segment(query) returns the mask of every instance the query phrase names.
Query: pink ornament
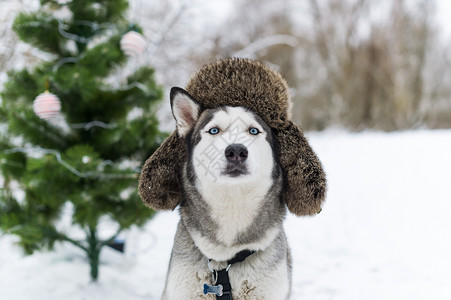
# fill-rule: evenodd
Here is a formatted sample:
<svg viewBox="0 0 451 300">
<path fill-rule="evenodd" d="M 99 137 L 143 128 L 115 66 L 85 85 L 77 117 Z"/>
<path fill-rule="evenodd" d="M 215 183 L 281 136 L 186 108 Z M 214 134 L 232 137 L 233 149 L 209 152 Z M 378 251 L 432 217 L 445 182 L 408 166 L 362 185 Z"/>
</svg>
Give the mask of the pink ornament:
<svg viewBox="0 0 451 300">
<path fill-rule="evenodd" d="M 53 119 L 58 116 L 61 110 L 61 103 L 58 97 L 47 91 L 37 96 L 33 102 L 33 109 L 37 116 L 44 120 L 48 120 Z"/>
<path fill-rule="evenodd" d="M 135 31 L 130 31 L 121 37 L 120 44 L 121 50 L 128 56 L 137 56 L 143 53 L 145 48 L 146 43 L 142 35 L 139 33 Z"/>
</svg>

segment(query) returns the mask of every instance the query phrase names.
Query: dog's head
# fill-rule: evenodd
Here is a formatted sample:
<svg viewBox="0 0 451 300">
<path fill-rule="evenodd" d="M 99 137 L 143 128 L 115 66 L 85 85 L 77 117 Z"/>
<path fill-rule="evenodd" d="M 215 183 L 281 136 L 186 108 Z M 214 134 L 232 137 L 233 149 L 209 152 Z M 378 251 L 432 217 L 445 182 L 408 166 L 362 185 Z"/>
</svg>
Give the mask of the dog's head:
<svg viewBox="0 0 451 300">
<path fill-rule="evenodd" d="M 249 145 L 240 140 L 227 139 L 221 144 L 220 137 L 228 137 L 228 133 L 220 135 L 223 124 L 209 124 L 208 110 L 220 110 L 227 106 L 223 114 L 215 113 L 218 117 L 222 115 L 226 120 L 224 124 L 233 123 L 235 128 L 241 130 L 239 135 L 242 140 L 252 139 L 262 142 L 264 136 L 271 139 L 270 132 L 274 135 L 276 142 L 269 145 L 278 144 L 280 150 L 278 157 L 285 182 L 281 197 L 291 212 L 297 215 L 312 215 L 319 212 L 326 195 L 326 178 L 320 162 L 298 125 L 291 121 L 289 112 L 290 100 L 287 84 L 281 75 L 259 62 L 247 59 L 229 58 L 208 64 L 200 69 L 191 79 L 186 87 L 187 93 L 177 89 L 173 90 L 173 106 L 185 97 L 192 102 L 183 100 L 175 113 L 179 129 L 171 135 L 144 164 L 141 173 L 139 187 L 140 194 L 145 204 L 154 209 L 174 209 L 183 200 L 183 193 L 180 172 L 189 159 L 186 147 L 187 138 L 196 142 L 195 137 L 200 138 L 196 149 L 207 149 L 213 145 L 221 146 L 220 154 L 222 162 L 217 164 L 217 169 L 211 168 L 205 170 L 199 165 L 200 172 L 215 172 L 210 180 L 223 180 L 231 182 L 254 178 L 259 175 L 258 170 L 268 157 L 268 151 L 258 147 L 259 143 L 255 142 Z M 240 115 L 243 111 L 253 112 L 252 118 L 243 117 L 244 124 L 235 123 L 233 115 Z M 250 131 L 251 127 L 263 129 L 264 134 L 253 136 Z M 266 131 L 260 124 L 268 124 L 271 129 Z M 244 161 L 245 151 L 240 151 L 244 145 L 247 149 L 247 157 Z M 230 160 L 226 159 L 226 149 L 230 145 L 229 151 Z M 196 128 L 204 128 L 195 136 Z M 265 121 L 259 123 L 259 117 Z M 230 162 L 236 156 L 236 162 Z M 207 141 L 215 141 L 212 145 Z"/>
<path fill-rule="evenodd" d="M 170 95 L 172 111 L 177 125 L 177 132 L 179 136 L 185 138 L 187 145 L 186 149 L 187 153 L 186 165 L 188 177 L 194 182 L 195 178 L 203 188 L 219 186 L 247 185 L 256 187 L 269 186 L 271 181 L 281 174 L 278 158 L 278 148 L 277 141 L 270 127 L 257 115 L 248 109 L 241 107 L 222 106 L 217 108 L 202 110 L 202 106 L 184 90 L 180 88 L 173 88 Z"/>
</svg>

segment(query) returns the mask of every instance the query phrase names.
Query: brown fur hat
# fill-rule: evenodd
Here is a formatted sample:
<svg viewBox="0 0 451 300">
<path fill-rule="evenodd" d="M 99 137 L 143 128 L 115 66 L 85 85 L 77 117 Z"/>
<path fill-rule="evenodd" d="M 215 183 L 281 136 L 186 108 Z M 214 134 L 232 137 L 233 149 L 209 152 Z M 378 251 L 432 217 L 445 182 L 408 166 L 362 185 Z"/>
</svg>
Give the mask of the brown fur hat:
<svg viewBox="0 0 451 300">
<path fill-rule="evenodd" d="M 283 190 L 282 198 L 291 212 L 297 215 L 312 215 L 321 212 L 321 205 L 325 198 L 326 190 L 326 182 L 325 175 L 320 162 L 308 143 L 301 130 L 296 124 L 289 120 L 289 107 L 290 101 L 287 84 L 281 75 L 259 62 L 247 59 L 229 58 L 209 64 L 201 68 L 191 79 L 186 87 L 186 91 L 201 105 L 201 110 L 223 106 L 242 106 L 255 112 L 271 127 L 280 145 L 280 161 L 285 177 L 286 184 Z M 182 188 L 180 175 L 185 159 L 185 141 L 175 131 L 144 164 L 140 177 L 139 190 L 142 199 L 146 205 L 153 209 L 174 209 L 182 200 Z"/>
</svg>

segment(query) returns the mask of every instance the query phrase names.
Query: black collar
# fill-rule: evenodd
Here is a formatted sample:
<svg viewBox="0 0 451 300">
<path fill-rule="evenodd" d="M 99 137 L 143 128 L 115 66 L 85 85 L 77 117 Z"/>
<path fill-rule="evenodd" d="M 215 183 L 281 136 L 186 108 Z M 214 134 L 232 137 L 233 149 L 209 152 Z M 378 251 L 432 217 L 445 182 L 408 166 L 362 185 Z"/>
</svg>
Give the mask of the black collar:
<svg viewBox="0 0 451 300">
<path fill-rule="evenodd" d="M 221 295 L 216 294 L 216 300 L 232 300 L 232 294 L 231 290 L 232 288 L 229 280 L 228 271 L 233 264 L 243 262 L 246 258 L 256 252 L 249 250 L 244 250 L 237 253 L 234 257 L 227 261 L 228 265 L 225 269 L 214 271 L 216 276 L 214 276 L 216 281 L 212 287 L 206 284 L 204 286 L 204 294 L 207 294 L 207 290 L 210 288 L 214 288 L 216 290 L 220 285 L 221 289 Z"/>
<path fill-rule="evenodd" d="M 232 258 L 226 262 L 230 265 L 232 265 L 236 263 L 242 262 L 248 257 L 254 253 L 256 252 L 252 250 L 244 250 L 239 252 Z"/>
</svg>

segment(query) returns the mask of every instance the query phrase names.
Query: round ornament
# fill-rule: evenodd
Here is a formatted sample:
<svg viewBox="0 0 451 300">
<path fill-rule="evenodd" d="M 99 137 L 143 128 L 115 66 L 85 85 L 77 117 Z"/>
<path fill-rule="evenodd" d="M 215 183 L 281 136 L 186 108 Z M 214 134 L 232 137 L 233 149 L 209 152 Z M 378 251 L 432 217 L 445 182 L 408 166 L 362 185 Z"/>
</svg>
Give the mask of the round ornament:
<svg viewBox="0 0 451 300">
<path fill-rule="evenodd" d="M 53 119 L 57 117 L 61 110 L 61 103 L 59 98 L 55 95 L 47 91 L 37 96 L 33 102 L 33 109 L 35 113 L 38 117 L 42 119 L 47 120 Z"/>
<path fill-rule="evenodd" d="M 135 31 L 132 30 L 121 37 L 120 44 L 121 50 L 128 56 L 137 56 L 143 53 L 145 48 L 146 43 L 143 36 L 139 33 Z"/>
</svg>

